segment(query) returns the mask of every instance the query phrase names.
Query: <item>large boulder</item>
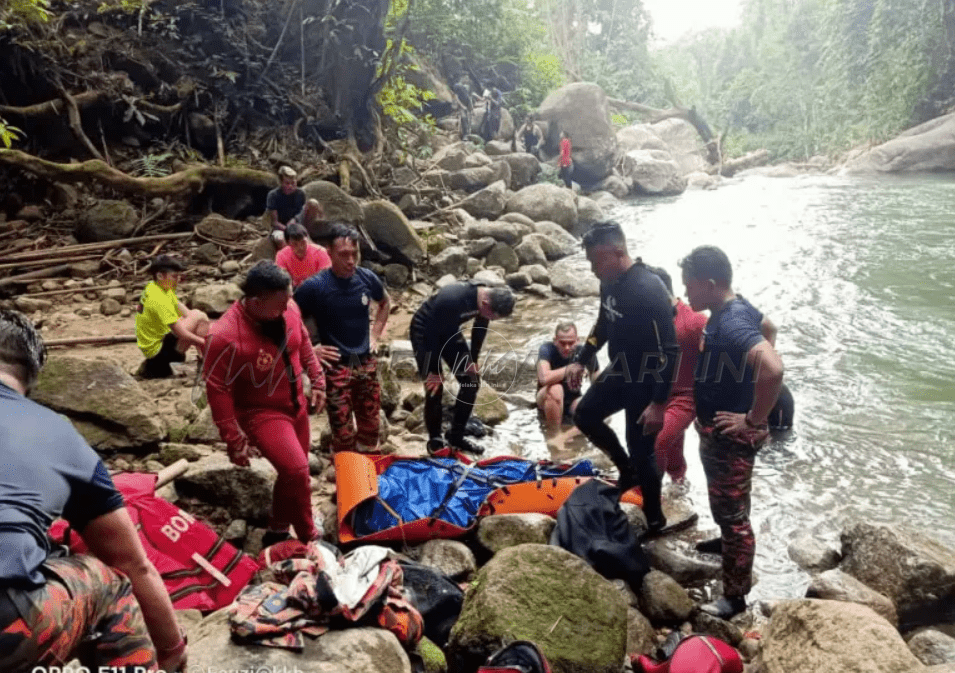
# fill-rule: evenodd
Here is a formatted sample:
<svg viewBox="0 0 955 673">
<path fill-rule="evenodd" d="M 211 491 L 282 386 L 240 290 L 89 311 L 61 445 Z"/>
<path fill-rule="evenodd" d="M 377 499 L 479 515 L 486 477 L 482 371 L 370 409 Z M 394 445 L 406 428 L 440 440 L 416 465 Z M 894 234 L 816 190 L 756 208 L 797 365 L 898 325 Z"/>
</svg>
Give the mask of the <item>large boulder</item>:
<svg viewBox="0 0 955 673">
<path fill-rule="evenodd" d="M 516 190 L 534 184 L 541 171 L 541 165 L 537 158 L 532 154 L 520 152 L 505 155 L 501 157 L 501 160 L 509 164 L 511 171 L 511 187 Z"/>
<path fill-rule="evenodd" d="M 936 172 L 955 170 L 955 112 L 929 121 L 908 130 L 893 139 L 866 151 L 847 162 L 844 171 L 850 174 L 911 172 L 931 171 Z"/>
<path fill-rule="evenodd" d="M 445 173 L 441 180 L 442 185 L 453 190 L 459 190 L 472 193 L 482 189 L 499 180 L 503 181 L 505 185 L 509 185 L 511 178 L 510 167 L 507 162 L 499 161 L 487 165 L 461 169 L 461 170 Z"/>
<path fill-rule="evenodd" d="M 552 517 L 542 513 L 523 513 L 519 514 L 510 514 L 492 515 L 484 517 L 480 520 L 477 533 L 477 540 L 486 550 L 494 554 L 498 553 L 504 549 L 523 544 L 535 544 L 546 545 L 556 524 L 556 520 Z"/>
<path fill-rule="evenodd" d="M 265 524 L 272 501 L 272 492 L 276 476 L 275 470 L 265 458 L 253 458 L 249 467 L 239 468 L 232 464 L 225 453 L 217 452 L 191 464 L 188 472 L 176 479 L 176 490 L 182 496 L 195 498 L 226 508 L 234 518 Z"/>
<path fill-rule="evenodd" d="M 592 228 L 594 224 L 605 220 L 606 216 L 602 208 L 597 202 L 590 198 L 583 196 L 577 196 L 577 205 L 578 221 L 577 226 L 571 233 L 578 236 L 581 236 Z"/>
<path fill-rule="evenodd" d="M 420 51 L 411 51 L 402 57 L 407 58 L 411 67 L 403 69 L 403 76 L 410 83 L 424 91 L 429 91 L 434 94 L 433 98 L 424 102 L 423 112 L 430 114 L 437 118 L 450 114 L 454 111 L 456 96 L 435 65 L 428 60 Z"/>
<path fill-rule="evenodd" d="M 697 171 L 705 171 L 709 165 L 706 159 L 707 151 L 695 127 L 686 120 L 678 118 L 671 118 L 663 120 L 652 125 L 652 129 L 663 142 L 679 168 L 680 174 L 684 176 Z"/>
<path fill-rule="evenodd" d="M 546 257 L 539 243 L 533 240 L 526 240 L 517 245 L 514 250 L 520 262 L 521 266 L 539 265 L 543 268 L 547 262 Z"/>
<path fill-rule="evenodd" d="M 415 231 L 405 216 L 395 204 L 384 200 L 376 200 L 364 204 L 363 209 L 364 226 L 369 235 L 375 243 L 389 253 L 396 253 L 412 264 L 419 264 L 425 257 L 427 252 L 425 244 Z"/>
<path fill-rule="evenodd" d="M 895 603 L 901 622 L 907 622 L 910 615 L 917 620 L 919 613 L 951 606 L 955 600 L 955 552 L 922 534 L 899 527 L 878 526 L 858 521 L 841 534 L 843 559 L 840 569 L 858 579 L 869 587 L 891 599 Z"/>
<path fill-rule="evenodd" d="M 617 138 L 619 150 L 624 153 L 634 150 L 661 150 L 666 151 L 669 149 L 667 145 L 656 132 L 652 125 L 644 123 L 639 123 L 620 129 L 617 133 Z"/>
<path fill-rule="evenodd" d="M 924 667 L 911 652 L 893 626 L 869 608 L 855 603 L 806 599 L 780 602 L 774 609 L 768 626 L 763 633 L 761 655 L 761 673 L 791 673 L 795 671 L 824 671 L 828 673 L 913 673 L 924 671 Z"/>
<path fill-rule="evenodd" d="M 894 626 L 898 626 L 898 618 L 895 606 L 889 598 L 875 591 L 852 576 L 837 569 L 832 569 L 821 573 L 813 578 L 806 592 L 806 597 L 857 603 L 868 606 Z"/>
<path fill-rule="evenodd" d="M 580 269 L 565 263 L 553 264 L 550 270 L 551 286 L 555 291 L 568 296 L 576 297 L 600 296 L 600 283 L 593 275 L 580 273 Z"/>
<path fill-rule="evenodd" d="M 548 238 L 560 252 L 556 257 L 545 248 L 544 249 L 549 259 L 561 258 L 579 252 L 581 248 L 580 240 L 560 226 L 556 223 L 551 221 L 543 220 L 535 223 L 535 232 Z"/>
<path fill-rule="evenodd" d="M 310 182 L 302 187 L 307 199 L 316 199 L 322 206 L 326 221 L 339 221 L 354 224 L 362 223 L 363 217 L 361 202 L 351 196 L 334 183 L 319 180 Z M 313 238 L 321 238 L 324 230 L 308 231 Z"/>
<path fill-rule="evenodd" d="M 505 211 L 509 213 L 514 212 L 520 213 L 535 221 L 545 220 L 555 222 L 569 232 L 573 231 L 577 222 L 577 208 L 574 193 L 570 190 L 552 184 L 542 183 L 526 187 L 518 191 L 509 197 L 505 206 Z"/>
<path fill-rule="evenodd" d="M 440 169 L 447 171 L 456 171 L 465 168 L 465 162 L 467 158 L 473 151 L 473 147 L 467 143 L 460 141 L 448 145 L 442 148 L 435 153 L 431 160 L 431 165 Z"/>
<path fill-rule="evenodd" d="M 87 360 L 68 355 L 58 356 L 49 359 L 43 370 L 32 394 L 33 400 L 69 417 L 90 445 L 99 450 L 128 449 L 156 445 L 166 436 L 166 429 L 158 417 L 155 400 L 144 391 L 136 380 L 115 361 L 101 360 Z"/>
<path fill-rule="evenodd" d="M 505 243 L 497 242 L 488 253 L 485 260 L 488 267 L 497 266 L 502 267 L 506 273 L 513 273 L 517 271 L 521 263 L 513 248 Z"/>
<path fill-rule="evenodd" d="M 125 201 L 107 200 L 101 200 L 89 208 L 82 210 L 73 231 L 75 238 L 81 243 L 86 243 L 117 240 L 130 237 L 139 221 L 139 216 L 134 207 Z"/>
<path fill-rule="evenodd" d="M 531 227 L 522 223 L 507 221 L 490 221 L 483 220 L 472 222 L 466 225 L 464 232 L 464 238 L 475 241 L 484 239 L 489 237 L 497 241 L 512 245 L 516 245 L 527 235 L 534 231 Z M 471 256 L 482 256 L 488 252 L 486 250 L 480 255 Z"/>
<path fill-rule="evenodd" d="M 454 246 L 447 248 L 437 255 L 431 258 L 430 263 L 431 270 L 436 276 L 441 277 L 447 275 L 451 275 L 457 278 L 463 275 L 466 271 L 468 255 L 462 247 Z"/>
<path fill-rule="evenodd" d="M 359 627 L 329 631 L 318 638 L 304 638 L 304 652 L 297 653 L 281 648 L 236 643 L 232 640 L 227 607 L 211 614 L 189 630 L 189 671 L 218 671 L 233 665 L 235 669 L 259 672 L 346 673 L 412 673 L 410 660 L 395 635 L 381 628 Z"/>
<path fill-rule="evenodd" d="M 584 82 L 568 84 L 553 92 L 541 103 L 538 112 L 538 119 L 549 123 L 545 147 L 551 155 L 558 151 L 560 131 L 567 132 L 571 140 L 574 165 L 574 179 L 583 185 L 591 185 L 602 180 L 611 174 L 617 155 L 617 138 L 610 119 L 610 112 L 605 93 L 598 84 Z"/>
<path fill-rule="evenodd" d="M 627 153 L 622 160 L 620 169 L 623 177 L 632 180 L 634 191 L 639 194 L 652 195 L 672 195 L 681 194 L 686 188 L 686 180 L 681 172 L 679 166 L 669 153 L 653 150 L 634 150 Z"/>
<path fill-rule="evenodd" d="M 189 306 L 213 316 L 221 315 L 226 312 L 233 302 L 242 297 L 242 290 L 235 283 L 219 283 L 207 285 L 198 285 L 192 293 Z"/>
<path fill-rule="evenodd" d="M 459 207 L 476 217 L 481 218 L 495 219 L 503 213 L 507 195 L 507 186 L 504 181 L 500 180 L 473 194 L 460 203 Z"/>
<path fill-rule="evenodd" d="M 238 240 L 241 236 L 243 231 L 243 223 L 235 220 L 228 219 L 218 214 L 213 213 L 207 216 L 196 225 L 196 231 L 200 234 L 209 237 L 223 240 L 232 241 Z"/>
<path fill-rule="evenodd" d="M 480 570 L 466 595 L 460 616 L 451 633 L 447 648 L 450 669 L 458 673 L 473 673 L 502 643 L 517 639 L 531 640 L 541 648 L 554 673 L 618 673 L 626 651 L 627 633 L 627 603 L 622 594 L 580 558 L 556 546 L 533 544 L 524 544 L 501 550 Z"/>
</svg>

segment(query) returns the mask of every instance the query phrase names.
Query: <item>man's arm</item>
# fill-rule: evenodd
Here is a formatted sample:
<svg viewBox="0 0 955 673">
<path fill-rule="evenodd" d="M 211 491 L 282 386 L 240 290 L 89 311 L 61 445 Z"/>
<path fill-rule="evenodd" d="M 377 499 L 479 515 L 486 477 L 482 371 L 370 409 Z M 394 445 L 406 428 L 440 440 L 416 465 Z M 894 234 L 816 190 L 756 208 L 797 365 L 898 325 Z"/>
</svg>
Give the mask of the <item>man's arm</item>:
<svg viewBox="0 0 955 673">
<path fill-rule="evenodd" d="M 479 316 L 474 319 L 471 331 L 470 355 L 473 363 L 477 364 L 480 352 L 486 339 L 489 323 L 489 319 Z"/>
<path fill-rule="evenodd" d="M 751 424 L 756 425 L 764 424 L 778 397 L 783 378 L 784 368 L 781 359 L 770 342 L 766 339 L 750 349 L 747 353 L 747 362 L 752 368 L 754 372 L 754 397 L 752 407 L 747 415 Z"/>
<path fill-rule="evenodd" d="M 378 302 L 375 318 L 371 331 L 371 349 L 373 353 L 377 350 L 377 346 L 380 341 L 387 323 L 390 313 L 391 301 L 387 291 L 383 290 L 382 298 Z"/>
<path fill-rule="evenodd" d="M 777 328 L 773 322 L 768 317 L 764 317 L 761 322 L 760 327 L 761 334 L 768 343 L 775 349 L 776 339 L 778 332 Z"/>
<path fill-rule="evenodd" d="M 190 331 L 184 326 L 184 321 L 181 317 L 177 322 L 173 323 L 170 328 L 177 338 L 184 340 L 200 348 L 202 348 L 205 344 L 205 339 L 197 334 Z"/>
<path fill-rule="evenodd" d="M 154 645 L 160 653 L 176 650 L 181 643 L 181 633 L 171 601 L 159 573 L 147 557 L 134 525 L 125 508 L 120 508 L 91 520 L 79 534 L 93 555 L 108 565 L 120 571 L 130 579 L 133 592 L 141 608 L 148 631 Z M 185 663 L 186 657 L 184 648 L 180 655 L 160 657 L 158 662 L 161 669 L 169 671 L 179 670 Z"/>
</svg>

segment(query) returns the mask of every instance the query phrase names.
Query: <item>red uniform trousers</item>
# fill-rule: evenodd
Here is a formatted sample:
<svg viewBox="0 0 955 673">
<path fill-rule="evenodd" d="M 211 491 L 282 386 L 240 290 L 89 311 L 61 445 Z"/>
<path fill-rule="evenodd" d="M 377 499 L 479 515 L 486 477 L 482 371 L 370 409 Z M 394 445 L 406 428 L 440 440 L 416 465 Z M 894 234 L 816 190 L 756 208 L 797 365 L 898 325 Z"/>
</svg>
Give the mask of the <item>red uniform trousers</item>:
<svg viewBox="0 0 955 673">
<path fill-rule="evenodd" d="M 657 435 L 655 442 L 655 453 L 658 469 L 661 474 L 668 473 L 673 481 L 680 481 L 686 476 L 687 466 L 684 455 L 684 438 L 686 429 L 692 424 L 696 416 L 694 400 L 692 389 L 684 392 L 679 391 L 672 393 L 667 403 L 663 428 Z"/>
</svg>

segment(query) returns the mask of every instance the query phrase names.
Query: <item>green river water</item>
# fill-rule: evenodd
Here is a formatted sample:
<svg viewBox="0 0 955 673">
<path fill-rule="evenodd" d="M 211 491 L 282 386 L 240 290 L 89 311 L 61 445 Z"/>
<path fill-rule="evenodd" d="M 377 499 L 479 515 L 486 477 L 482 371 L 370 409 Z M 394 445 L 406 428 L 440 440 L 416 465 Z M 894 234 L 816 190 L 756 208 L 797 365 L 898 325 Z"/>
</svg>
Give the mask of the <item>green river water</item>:
<svg viewBox="0 0 955 673">
<path fill-rule="evenodd" d="M 682 295 L 677 260 L 699 244 L 716 244 L 726 251 L 734 265 L 734 287 L 780 327 L 777 346 L 786 367 L 785 377 L 797 403 L 793 432 L 768 444 L 759 455 L 754 478 L 753 521 L 757 536 L 757 583 L 752 598 L 802 596 L 809 579 L 788 557 L 787 548 L 793 537 L 808 529 L 831 537 L 850 519 L 910 524 L 955 547 L 955 337 L 955 180 L 946 176 L 855 178 L 809 176 L 786 179 L 754 177 L 733 181 L 713 191 L 690 191 L 677 197 L 628 202 L 609 214 L 625 226 L 633 254 L 668 270 Z M 559 318 L 573 318 L 584 335 L 596 319 L 597 298 L 519 304 L 516 317 L 495 324 L 518 350 L 535 351 Z M 532 458 L 549 457 L 533 411 L 516 411 L 488 443 L 495 452 L 521 453 Z M 694 430 L 687 431 L 685 451 L 689 463 L 690 495 L 704 528 L 711 527 Z M 591 273 L 582 253 L 573 259 L 583 275 Z M 611 423 L 622 436 L 622 416 Z"/>
</svg>

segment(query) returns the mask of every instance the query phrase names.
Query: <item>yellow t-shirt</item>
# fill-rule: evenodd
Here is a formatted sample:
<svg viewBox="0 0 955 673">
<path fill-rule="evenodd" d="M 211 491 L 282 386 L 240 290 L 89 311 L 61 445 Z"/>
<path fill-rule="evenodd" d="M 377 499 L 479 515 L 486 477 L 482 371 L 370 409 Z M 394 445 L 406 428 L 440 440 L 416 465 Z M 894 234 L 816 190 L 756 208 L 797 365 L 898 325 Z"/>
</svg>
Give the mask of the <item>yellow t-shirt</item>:
<svg viewBox="0 0 955 673">
<path fill-rule="evenodd" d="M 155 357 L 161 349 L 163 339 L 171 330 L 171 326 L 179 320 L 178 299 L 174 290 L 163 290 L 154 280 L 147 284 L 142 293 L 137 311 L 136 322 L 137 344 L 147 359 Z"/>
</svg>

